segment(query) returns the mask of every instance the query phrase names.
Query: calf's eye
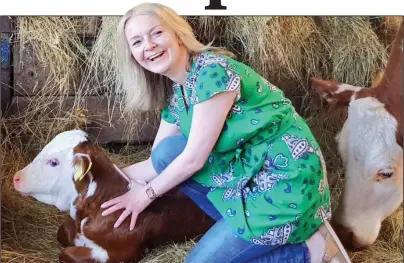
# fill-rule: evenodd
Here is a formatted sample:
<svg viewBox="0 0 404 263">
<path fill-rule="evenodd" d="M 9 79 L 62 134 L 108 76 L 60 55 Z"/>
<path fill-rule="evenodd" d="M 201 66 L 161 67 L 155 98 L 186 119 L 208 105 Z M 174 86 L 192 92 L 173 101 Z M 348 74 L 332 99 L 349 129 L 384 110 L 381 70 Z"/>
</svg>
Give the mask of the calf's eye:
<svg viewBox="0 0 404 263">
<path fill-rule="evenodd" d="M 48 165 L 52 166 L 50 167 L 55 167 L 59 165 L 59 161 L 56 159 L 52 159 L 48 161 Z"/>
</svg>

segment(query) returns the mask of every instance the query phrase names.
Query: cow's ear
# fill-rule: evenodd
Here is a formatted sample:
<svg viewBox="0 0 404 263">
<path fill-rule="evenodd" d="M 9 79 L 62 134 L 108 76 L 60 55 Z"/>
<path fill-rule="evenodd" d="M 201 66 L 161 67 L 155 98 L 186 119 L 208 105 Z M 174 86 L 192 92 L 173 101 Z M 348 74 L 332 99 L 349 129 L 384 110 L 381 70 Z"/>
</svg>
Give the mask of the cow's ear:
<svg viewBox="0 0 404 263">
<path fill-rule="evenodd" d="M 334 81 L 325 80 L 313 77 L 311 80 L 311 84 L 312 88 L 318 92 L 329 104 L 334 104 L 342 106 L 347 106 L 351 101 L 351 100 L 355 99 L 355 93 L 363 88 L 347 84 L 334 82 Z"/>
<path fill-rule="evenodd" d="M 79 182 L 84 180 L 82 179 L 88 179 L 92 182 L 92 177 L 91 173 L 92 163 L 91 157 L 87 154 L 81 153 L 75 153 L 73 159 L 73 163 L 76 170 L 76 171 L 73 177 L 74 182 Z"/>
</svg>

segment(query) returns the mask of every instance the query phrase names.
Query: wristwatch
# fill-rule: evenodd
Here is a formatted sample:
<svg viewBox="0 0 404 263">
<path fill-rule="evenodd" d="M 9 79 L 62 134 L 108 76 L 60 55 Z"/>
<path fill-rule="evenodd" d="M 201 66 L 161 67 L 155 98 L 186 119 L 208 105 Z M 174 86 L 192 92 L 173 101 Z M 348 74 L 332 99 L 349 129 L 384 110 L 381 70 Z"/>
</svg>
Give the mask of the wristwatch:
<svg viewBox="0 0 404 263">
<path fill-rule="evenodd" d="M 157 198 L 157 196 L 154 190 L 151 186 L 150 181 L 146 186 L 146 194 L 147 194 L 149 198 L 153 200 Z"/>
</svg>

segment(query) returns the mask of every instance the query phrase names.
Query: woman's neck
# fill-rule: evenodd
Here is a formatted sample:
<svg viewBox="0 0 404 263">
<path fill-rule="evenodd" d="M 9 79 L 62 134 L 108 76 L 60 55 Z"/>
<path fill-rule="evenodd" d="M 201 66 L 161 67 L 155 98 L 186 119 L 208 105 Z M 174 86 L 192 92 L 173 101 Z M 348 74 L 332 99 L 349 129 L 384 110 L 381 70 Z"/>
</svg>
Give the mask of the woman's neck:
<svg viewBox="0 0 404 263">
<path fill-rule="evenodd" d="M 187 66 L 189 62 L 189 61 L 190 54 L 185 48 L 185 47 L 180 50 L 182 51 L 178 59 L 176 64 L 166 75 L 166 77 L 170 78 L 172 81 L 181 85 L 184 85 L 187 77 L 188 75 Z"/>
</svg>

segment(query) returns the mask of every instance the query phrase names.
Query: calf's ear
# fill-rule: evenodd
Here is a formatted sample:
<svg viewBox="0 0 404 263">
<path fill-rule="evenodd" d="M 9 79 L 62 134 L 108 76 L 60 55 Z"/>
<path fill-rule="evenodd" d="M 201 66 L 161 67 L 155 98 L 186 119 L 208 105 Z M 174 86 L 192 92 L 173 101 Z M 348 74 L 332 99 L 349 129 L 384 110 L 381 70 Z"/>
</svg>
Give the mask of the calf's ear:
<svg viewBox="0 0 404 263">
<path fill-rule="evenodd" d="M 92 173 L 91 175 L 92 162 L 91 158 L 88 154 L 82 153 L 75 153 L 73 159 L 73 163 L 75 167 L 76 171 L 74 175 L 73 176 L 73 181 L 77 184 L 79 184 L 84 181 L 92 181 Z"/>
</svg>

